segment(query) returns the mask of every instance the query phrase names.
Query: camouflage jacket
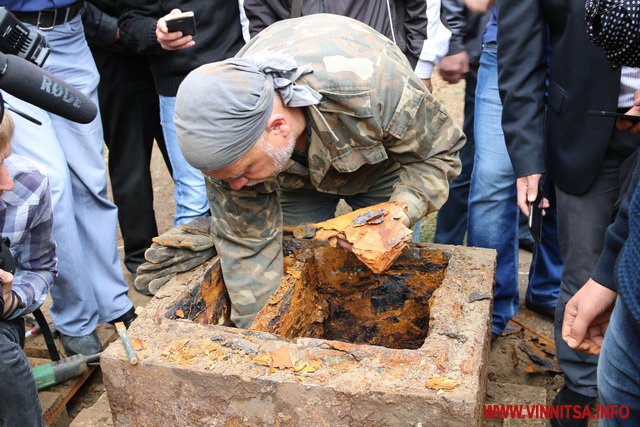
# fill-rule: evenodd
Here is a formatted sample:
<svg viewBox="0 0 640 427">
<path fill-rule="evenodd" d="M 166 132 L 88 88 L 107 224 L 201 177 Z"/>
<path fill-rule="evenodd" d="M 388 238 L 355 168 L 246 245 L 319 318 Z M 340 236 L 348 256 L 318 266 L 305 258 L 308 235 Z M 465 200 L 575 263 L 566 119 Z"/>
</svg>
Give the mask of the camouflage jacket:
<svg viewBox="0 0 640 427">
<path fill-rule="evenodd" d="M 272 180 L 234 191 L 221 181 L 208 178 L 208 184 L 217 249 L 222 258 L 223 273 L 228 287 L 238 289 L 251 287 L 253 296 L 260 290 L 271 293 L 278 283 L 281 270 L 282 211 L 278 199 L 278 190 L 312 188 L 320 192 L 342 195 L 351 195 L 365 192 L 390 168 L 397 168 L 400 176 L 390 200 L 407 202 L 412 225 L 425 215 L 438 209 L 448 197 L 448 183 L 460 173 L 458 153 L 466 141 L 463 133 L 415 75 L 406 58 L 394 44 L 367 26 L 351 19 L 334 15 L 317 14 L 273 24 L 250 41 L 237 55 L 243 57 L 257 57 L 276 53 L 290 55 L 300 64 L 311 64 L 314 71 L 300 78 L 297 82 L 311 87 L 323 95 L 319 105 L 307 107 L 307 116 L 310 127 L 307 159 L 308 167 L 290 160 L 286 170 Z M 239 314 L 238 301 L 231 290 L 231 299 Z M 276 281 L 261 289 L 260 283 Z M 260 295 L 258 299 L 265 301 L 268 295 Z"/>
</svg>

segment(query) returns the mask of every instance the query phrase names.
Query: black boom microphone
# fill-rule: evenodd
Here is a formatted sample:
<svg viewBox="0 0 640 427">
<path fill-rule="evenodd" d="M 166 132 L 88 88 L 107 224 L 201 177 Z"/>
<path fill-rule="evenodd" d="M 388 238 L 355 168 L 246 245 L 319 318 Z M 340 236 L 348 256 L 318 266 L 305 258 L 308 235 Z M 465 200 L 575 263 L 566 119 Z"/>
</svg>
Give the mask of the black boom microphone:
<svg viewBox="0 0 640 427">
<path fill-rule="evenodd" d="M 0 53 L 0 89 L 18 98 L 52 113 L 78 123 L 90 123 L 97 116 L 97 106 L 85 95 L 64 81 L 45 70 L 26 60 L 14 55 L 7 55 Z"/>
</svg>

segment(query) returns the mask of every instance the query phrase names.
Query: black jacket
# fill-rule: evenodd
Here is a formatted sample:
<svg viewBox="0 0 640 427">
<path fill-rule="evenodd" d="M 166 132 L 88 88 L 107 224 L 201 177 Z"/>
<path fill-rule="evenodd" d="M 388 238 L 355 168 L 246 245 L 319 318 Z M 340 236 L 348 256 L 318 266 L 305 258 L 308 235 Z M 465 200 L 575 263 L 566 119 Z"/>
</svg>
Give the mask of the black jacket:
<svg viewBox="0 0 640 427">
<path fill-rule="evenodd" d="M 407 57 L 412 65 L 415 66 L 422 51 L 424 42 L 427 36 L 426 0 L 389 0 L 396 43 Z M 305 0 L 303 3 L 302 16 L 317 13 L 328 13 L 350 17 L 368 25 L 389 38 L 393 39 L 387 5 L 387 0 L 334 0 L 330 1 L 318 0 Z M 292 0 L 244 0 L 244 7 L 249 23 L 249 30 L 252 37 L 271 24 L 291 17 Z"/>
<path fill-rule="evenodd" d="M 482 38 L 486 24 L 490 17 L 491 13 L 489 12 L 479 15 L 468 10 L 465 6 L 463 0 L 442 0 L 442 9 L 445 14 L 447 22 L 452 34 L 449 43 L 449 49 L 447 56 L 453 55 L 466 50 L 471 64 L 478 64 L 480 55 L 482 42 Z"/>
<path fill-rule="evenodd" d="M 175 96 L 179 85 L 189 72 L 203 64 L 223 60 L 233 56 L 243 45 L 238 2 L 233 0 L 118 0 L 120 36 L 135 41 L 136 51 L 149 54 L 154 81 L 158 94 L 164 96 Z M 186 11 L 194 11 L 197 29 L 196 43 L 194 47 L 175 51 L 167 51 L 162 49 L 157 41 L 155 30 L 157 20 L 170 12 L 174 7 Z"/>
<path fill-rule="evenodd" d="M 85 3 L 85 8 L 82 15 L 86 38 L 89 44 L 92 48 L 99 47 L 115 53 L 132 56 L 137 55 L 136 48 L 136 41 L 120 34 L 120 38 L 116 40 L 116 35 L 118 26 L 117 11 L 117 4 L 116 0 L 87 0 Z"/>
<path fill-rule="evenodd" d="M 585 21 L 585 0 L 497 0 L 498 14 L 498 45 L 499 85 L 503 106 L 503 131 L 516 176 L 520 177 L 548 171 L 560 189 L 566 193 L 580 195 L 590 188 L 600 169 L 614 130 L 615 120 L 588 114 L 588 109 L 614 111 L 617 107 L 621 72 L 609 64 L 602 50 L 588 39 Z M 547 76 L 547 28 L 549 33 L 552 53 L 547 102 L 545 98 L 545 84 Z M 547 140 L 547 164 L 545 164 L 545 136 Z"/>
</svg>

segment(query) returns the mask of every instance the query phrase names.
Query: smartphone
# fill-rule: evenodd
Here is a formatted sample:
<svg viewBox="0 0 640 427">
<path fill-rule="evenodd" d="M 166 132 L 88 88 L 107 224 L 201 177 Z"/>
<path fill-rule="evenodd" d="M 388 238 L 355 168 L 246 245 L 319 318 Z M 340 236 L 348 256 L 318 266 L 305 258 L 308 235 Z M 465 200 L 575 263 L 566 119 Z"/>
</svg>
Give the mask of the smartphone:
<svg viewBox="0 0 640 427">
<path fill-rule="evenodd" d="M 533 238 L 536 243 L 541 243 L 542 219 L 543 219 L 542 210 L 539 206 L 542 200 L 543 196 L 542 192 L 542 188 L 539 186 L 536 200 L 532 203 L 529 204 L 528 228 Z"/>
<path fill-rule="evenodd" d="M 640 116 L 630 115 L 615 112 L 595 110 L 589 110 L 588 113 L 590 114 L 597 115 L 605 117 L 612 117 L 614 118 L 628 120 L 634 122 L 640 122 Z"/>
<path fill-rule="evenodd" d="M 172 15 L 166 18 L 165 21 L 169 32 L 181 31 L 184 36 L 188 35 L 195 36 L 197 34 L 195 17 L 193 11 L 189 11 L 178 14 Z"/>
</svg>

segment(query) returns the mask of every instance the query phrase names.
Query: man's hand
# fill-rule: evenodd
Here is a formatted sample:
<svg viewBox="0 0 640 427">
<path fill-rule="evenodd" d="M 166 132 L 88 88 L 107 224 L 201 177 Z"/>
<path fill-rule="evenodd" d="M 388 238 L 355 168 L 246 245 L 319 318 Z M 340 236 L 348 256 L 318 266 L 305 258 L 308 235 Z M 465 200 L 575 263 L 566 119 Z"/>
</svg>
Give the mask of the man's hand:
<svg viewBox="0 0 640 427">
<path fill-rule="evenodd" d="M 153 242 L 150 248 L 145 251 L 146 262 L 138 267 L 134 287 L 138 292 L 148 295 L 154 295 L 173 277 L 178 273 L 188 271 L 202 264 L 209 259 L 216 255 L 213 239 L 210 229 L 211 221 L 210 217 L 201 217 L 167 231 L 159 236 L 153 238 Z"/>
<path fill-rule="evenodd" d="M 493 6 L 494 0 L 464 0 L 465 6 L 472 12 L 477 14 L 481 14 L 489 10 Z"/>
<path fill-rule="evenodd" d="M 169 14 L 159 19 L 156 25 L 156 36 L 159 43 L 163 49 L 171 51 L 183 49 L 191 47 L 196 44 L 191 35 L 183 36 L 182 32 L 178 31 L 169 33 L 165 20 L 169 16 L 181 13 L 181 9 L 173 9 Z"/>
<path fill-rule="evenodd" d="M 521 211 L 525 216 L 529 216 L 529 205 L 537 199 L 539 184 L 542 174 L 533 174 L 526 176 L 517 178 L 516 184 L 517 188 L 517 204 Z M 548 208 L 550 205 L 548 199 L 543 198 L 540 207 L 544 209 Z"/>
<path fill-rule="evenodd" d="M 430 92 L 432 93 L 433 91 L 432 85 L 431 78 L 426 78 L 428 79 L 421 79 L 422 82 L 429 91 Z"/>
<path fill-rule="evenodd" d="M 11 293 L 12 288 L 13 276 L 12 274 L 1 269 L 0 270 L 0 280 L 2 284 L 2 292 L 3 296 Z"/>
<path fill-rule="evenodd" d="M 1 269 L 0 270 L 0 280 L 2 284 L 2 297 L 4 302 L 3 306 L 4 310 L 1 314 L 3 317 L 9 310 L 14 309 L 15 311 L 15 307 L 12 307 L 13 298 L 12 295 L 12 286 L 14 275 Z"/>
<path fill-rule="evenodd" d="M 634 122 L 627 120 L 622 119 L 618 119 L 616 122 L 617 129 L 622 130 L 628 130 L 631 134 L 636 135 L 640 133 L 640 122 Z M 634 92 L 634 106 L 628 111 L 624 114 L 636 116 L 640 116 L 640 88 Z"/>
<path fill-rule="evenodd" d="M 562 328 L 562 338 L 571 348 L 595 355 L 599 354 L 616 298 L 616 293 L 590 278 L 585 284 L 566 304 Z"/>
<path fill-rule="evenodd" d="M 452 84 L 458 83 L 466 74 L 469 70 L 469 58 L 466 51 L 462 51 L 456 54 L 443 57 L 439 65 L 439 72 L 442 78 L 449 83 Z"/>
</svg>

